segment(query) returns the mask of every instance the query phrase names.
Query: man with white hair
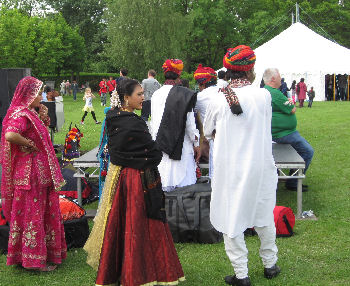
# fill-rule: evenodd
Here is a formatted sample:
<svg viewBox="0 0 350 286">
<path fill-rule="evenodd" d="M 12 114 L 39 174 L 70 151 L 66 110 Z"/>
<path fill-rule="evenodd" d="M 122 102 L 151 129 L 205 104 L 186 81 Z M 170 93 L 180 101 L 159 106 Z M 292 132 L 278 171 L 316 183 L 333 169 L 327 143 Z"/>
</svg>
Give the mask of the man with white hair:
<svg viewBox="0 0 350 286">
<path fill-rule="evenodd" d="M 277 68 L 267 68 L 262 76 L 265 83 L 265 88 L 271 93 L 272 111 L 272 121 L 271 125 L 272 129 L 272 137 L 274 142 L 282 144 L 290 144 L 305 161 L 305 173 L 311 162 L 313 156 L 314 150 L 304 137 L 302 137 L 296 129 L 297 125 L 297 121 L 295 113 L 296 109 L 291 99 L 287 99 L 279 89 L 281 82 L 281 77 Z M 297 191 L 297 179 L 290 179 L 292 180 L 287 180 L 285 185 L 288 190 Z M 308 186 L 303 184 L 303 190 L 304 192 L 308 190 Z M 296 170 L 290 170 L 291 175 Z"/>
<path fill-rule="evenodd" d="M 264 267 L 264 276 L 269 279 L 276 277 L 280 272 L 280 268 L 276 265 L 277 259 L 277 247 L 275 243 L 276 232 L 273 213 L 276 201 L 277 173 L 272 153 L 271 120 L 271 97 L 267 90 L 251 86 L 255 76 L 254 70 L 255 58 L 254 52 L 250 47 L 241 45 L 233 49 L 229 49 L 224 58 L 224 66 L 228 69 L 226 75 L 230 85 L 219 91 L 215 100 L 211 101 L 207 108 L 204 123 L 204 133 L 207 138 L 215 138 L 213 154 L 213 163 L 212 194 L 210 208 L 210 219 L 213 226 L 219 231 L 223 233 L 226 253 L 234 269 L 235 275 L 225 276 L 225 282 L 230 285 L 248 286 L 252 284 L 248 275 L 248 252 L 244 238 L 244 230 L 254 227 L 258 234 L 261 242 L 260 253 Z"/>
</svg>

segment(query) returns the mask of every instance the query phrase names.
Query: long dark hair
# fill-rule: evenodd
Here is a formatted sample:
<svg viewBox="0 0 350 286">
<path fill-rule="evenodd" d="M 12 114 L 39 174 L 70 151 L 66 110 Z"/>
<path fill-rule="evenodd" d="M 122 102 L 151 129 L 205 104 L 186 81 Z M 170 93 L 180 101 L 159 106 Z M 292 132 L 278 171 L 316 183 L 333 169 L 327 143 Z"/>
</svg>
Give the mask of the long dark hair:
<svg viewBox="0 0 350 286">
<path fill-rule="evenodd" d="M 120 100 L 120 102 L 123 106 L 124 102 L 124 96 L 131 96 L 134 91 L 136 86 L 140 85 L 140 83 L 136 80 L 127 78 L 122 80 L 121 80 L 116 89 Z"/>
<path fill-rule="evenodd" d="M 295 89 L 296 84 L 296 80 L 293 80 L 292 84 L 290 88 L 291 89 Z"/>
</svg>

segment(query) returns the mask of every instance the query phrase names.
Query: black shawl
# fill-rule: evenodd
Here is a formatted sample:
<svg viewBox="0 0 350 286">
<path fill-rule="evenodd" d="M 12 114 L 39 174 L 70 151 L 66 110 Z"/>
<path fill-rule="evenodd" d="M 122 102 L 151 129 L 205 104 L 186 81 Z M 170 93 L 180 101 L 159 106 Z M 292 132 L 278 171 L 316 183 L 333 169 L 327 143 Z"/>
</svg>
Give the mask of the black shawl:
<svg viewBox="0 0 350 286">
<path fill-rule="evenodd" d="M 157 167 L 162 158 L 162 154 L 155 141 L 153 141 L 146 124 L 143 119 L 134 113 L 122 111 L 117 109 L 107 111 L 106 122 L 108 137 L 108 146 L 110 157 L 112 164 L 142 170 L 149 168 Z"/>
<path fill-rule="evenodd" d="M 156 141 L 160 149 L 170 156 L 168 157 L 175 160 L 181 160 L 187 117 L 187 113 L 193 110 L 195 106 L 197 98 L 197 93 L 187 88 L 180 86 L 174 86 L 170 91 L 166 101 L 164 110 L 157 136 Z"/>
</svg>

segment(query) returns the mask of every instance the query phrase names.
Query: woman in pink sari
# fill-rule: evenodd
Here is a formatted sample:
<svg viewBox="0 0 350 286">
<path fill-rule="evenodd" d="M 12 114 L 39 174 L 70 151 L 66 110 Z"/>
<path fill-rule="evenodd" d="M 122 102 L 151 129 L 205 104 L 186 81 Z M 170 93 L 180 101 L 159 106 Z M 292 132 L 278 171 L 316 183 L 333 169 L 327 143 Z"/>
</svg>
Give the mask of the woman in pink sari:
<svg viewBox="0 0 350 286">
<path fill-rule="evenodd" d="M 40 115 L 36 112 L 34 108 L 42 109 L 40 103 L 42 82 L 32 77 L 25 77 L 19 82 L 10 106 L 3 121 L 1 139 L 0 162 L 2 166 L 2 177 L 1 192 L 3 213 L 10 224 L 10 230 L 8 246 L 7 265 L 21 265 L 25 268 L 47 271 L 53 270 L 66 256 L 66 245 L 60 211 L 58 194 L 56 191 L 60 189 L 64 182 L 56 156 L 46 127 L 43 121 L 44 114 L 39 111 Z"/>
</svg>

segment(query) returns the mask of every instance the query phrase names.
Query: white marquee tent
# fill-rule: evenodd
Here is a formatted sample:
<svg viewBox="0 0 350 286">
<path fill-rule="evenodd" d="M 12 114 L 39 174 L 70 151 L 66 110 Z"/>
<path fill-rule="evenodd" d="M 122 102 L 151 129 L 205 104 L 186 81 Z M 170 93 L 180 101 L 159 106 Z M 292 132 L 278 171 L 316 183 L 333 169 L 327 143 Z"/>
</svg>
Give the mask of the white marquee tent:
<svg viewBox="0 0 350 286">
<path fill-rule="evenodd" d="M 316 95 L 315 100 L 321 101 L 325 99 L 325 74 L 350 74 L 350 50 L 331 41 L 319 35 L 301 23 L 297 22 L 272 39 L 256 49 L 255 50 L 257 59 L 255 64 L 256 80 L 254 84 L 260 84 L 263 72 L 267 68 L 274 67 L 279 69 L 282 77 L 284 77 L 289 88 L 293 80 L 299 81 L 303 76 L 307 85 L 308 89 L 313 85 Z"/>
</svg>

